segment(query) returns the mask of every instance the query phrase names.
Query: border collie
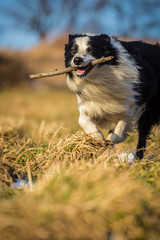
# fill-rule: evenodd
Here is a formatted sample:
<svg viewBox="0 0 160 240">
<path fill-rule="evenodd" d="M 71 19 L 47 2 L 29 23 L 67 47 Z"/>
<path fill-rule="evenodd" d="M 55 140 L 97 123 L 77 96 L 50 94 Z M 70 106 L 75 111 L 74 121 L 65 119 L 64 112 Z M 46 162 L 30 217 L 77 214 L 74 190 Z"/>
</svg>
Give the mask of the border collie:
<svg viewBox="0 0 160 240">
<path fill-rule="evenodd" d="M 69 35 L 68 44 L 65 45 L 65 63 L 66 67 L 72 66 L 77 69 L 67 74 L 67 83 L 70 89 L 76 93 L 80 115 L 79 118 L 79 124 L 84 130 L 86 134 L 91 134 L 92 137 L 100 141 L 105 141 L 102 133 L 100 129 L 107 128 L 110 130 L 107 139 L 113 143 L 119 143 L 124 141 L 129 131 L 136 125 L 139 136 L 136 155 L 138 159 L 142 159 L 146 145 L 146 140 L 151 130 L 151 127 L 160 121 L 160 49 L 159 45 L 153 45 L 139 41 L 125 42 L 109 36 L 105 34 L 98 35 L 86 34 Z M 113 56 L 114 58 L 110 61 L 93 66 L 91 66 L 91 61 L 99 58 L 103 56 Z"/>
</svg>

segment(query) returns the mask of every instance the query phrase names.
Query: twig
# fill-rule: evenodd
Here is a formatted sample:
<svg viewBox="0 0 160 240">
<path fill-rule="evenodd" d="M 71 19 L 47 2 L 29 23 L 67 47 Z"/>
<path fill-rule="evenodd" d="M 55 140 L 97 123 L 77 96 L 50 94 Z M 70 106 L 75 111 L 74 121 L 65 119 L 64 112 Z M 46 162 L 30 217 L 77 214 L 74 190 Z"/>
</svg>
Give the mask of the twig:
<svg viewBox="0 0 160 240">
<path fill-rule="evenodd" d="M 32 79 L 47 77 L 54 76 L 55 76 L 63 74 L 68 73 L 77 69 L 78 68 L 71 67 L 69 67 L 62 70 L 59 70 L 58 72 L 58 70 L 45 73 L 42 73 L 32 74 L 28 76 Z M 95 65 L 101 63 L 112 60 L 115 57 L 111 56 L 108 56 L 110 57 L 102 57 L 98 59 L 92 61 L 91 64 L 91 65 Z"/>
<path fill-rule="evenodd" d="M 31 192 L 33 188 L 32 176 L 31 173 L 31 169 L 29 160 L 27 160 L 27 170 L 28 176 L 29 188 Z"/>
</svg>

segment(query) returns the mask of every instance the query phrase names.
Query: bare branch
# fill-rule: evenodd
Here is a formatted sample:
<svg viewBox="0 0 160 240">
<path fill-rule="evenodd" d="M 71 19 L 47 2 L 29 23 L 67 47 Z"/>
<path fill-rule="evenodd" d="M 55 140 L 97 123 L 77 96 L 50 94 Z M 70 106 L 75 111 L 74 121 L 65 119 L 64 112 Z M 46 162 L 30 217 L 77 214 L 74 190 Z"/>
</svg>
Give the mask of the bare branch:
<svg viewBox="0 0 160 240">
<path fill-rule="evenodd" d="M 32 79 L 47 77 L 60 75 L 71 72 L 72 71 L 74 71 L 78 68 L 71 67 L 69 67 L 62 70 L 59 70 L 58 72 L 58 70 L 45 73 L 42 73 L 32 74 L 28 76 Z M 92 61 L 91 64 L 91 65 L 95 65 L 97 64 L 106 62 L 111 60 L 115 57 L 112 56 L 108 56 L 110 57 L 102 57 L 98 59 Z"/>
</svg>

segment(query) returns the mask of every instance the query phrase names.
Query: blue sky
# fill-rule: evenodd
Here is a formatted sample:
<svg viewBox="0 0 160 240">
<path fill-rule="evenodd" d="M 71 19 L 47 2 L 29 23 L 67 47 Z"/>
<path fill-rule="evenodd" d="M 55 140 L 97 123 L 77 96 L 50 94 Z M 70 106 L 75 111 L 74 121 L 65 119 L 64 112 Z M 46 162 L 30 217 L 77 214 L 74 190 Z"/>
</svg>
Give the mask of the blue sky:
<svg viewBox="0 0 160 240">
<path fill-rule="evenodd" d="M 0 48 L 7 47 L 15 49 L 24 49 L 29 47 L 37 43 L 38 41 L 38 37 L 34 34 L 25 30 L 19 28 L 15 26 L 12 26 L 12 19 L 1 12 L 0 13 Z M 0 1 L 0 8 L 7 7 L 8 7 L 12 5 L 14 9 L 14 5 L 13 5 L 16 0 L 4 0 Z M 2 30 L 1 27 L 1 26 L 3 26 Z"/>
<path fill-rule="evenodd" d="M 136 1 L 142 1 L 140 0 L 124 0 L 120 2 L 124 4 L 123 9 L 125 12 L 123 19 L 119 20 L 116 15 L 114 8 L 105 8 L 99 13 L 95 14 L 94 20 L 99 19 L 100 28 L 98 31 L 99 33 L 102 32 L 116 36 L 123 35 L 128 32 L 131 37 L 139 38 L 148 37 L 146 38 L 160 39 L 160 25 L 158 29 L 155 25 L 153 25 L 145 29 L 143 28 L 144 24 L 150 21 L 153 17 L 157 16 L 157 22 L 160 17 L 160 3 L 156 9 L 151 9 L 151 12 L 144 16 L 140 10 L 139 12 L 138 6 L 136 10 Z M 36 34 L 32 32 L 19 27 L 18 25 L 16 26 L 12 25 L 12 19 L 8 16 L 7 16 L 0 10 L 0 48 L 24 49 L 31 47 L 37 44 L 39 40 Z M 87 28 L 85 24 L 89 22 L 89 13 L 84 11 L 82 15 L 79 16 L 78 22 L 76 28 L 75 32 L 85 32 L 83 31 L 94 32 L 94 27 L 91 21 Z M 0 0 L 0 8 L 7 7 L 12 7 L 13 10 L 16 6 L 16 0 Z M 63 12 L 62 17 L 63 21 L 60 27 L 50 34 L 52 38 L 58 35 L 58 32 L 61 33 L 65 30 L 64 25 L 65 19 L 63 19 Z M 129 29 L 130 23 L 134 19 L 135 23 L 139 25 L 139 30 L 134 31 L 134 32 Z M 135 8 L 135 12 L 137 11 L 137 17 L 130 19 L 131 12 L 133 5 Z M 153 0 L 147 0 L 145 1 L 152 3 Z M 88 4 L 93 1 L 88 0 Z M 56 2 L 58 3 L 58 0 L 54 0 Z M 135 7 L 133 4 L 135 1 Z M 158 0 L 154 0 L 155 1 L 159 2 Z M 28 0 L 21 0 L 26 1 Z M 141 18 L 138 17 L 141 16 Z"/>
</svg>

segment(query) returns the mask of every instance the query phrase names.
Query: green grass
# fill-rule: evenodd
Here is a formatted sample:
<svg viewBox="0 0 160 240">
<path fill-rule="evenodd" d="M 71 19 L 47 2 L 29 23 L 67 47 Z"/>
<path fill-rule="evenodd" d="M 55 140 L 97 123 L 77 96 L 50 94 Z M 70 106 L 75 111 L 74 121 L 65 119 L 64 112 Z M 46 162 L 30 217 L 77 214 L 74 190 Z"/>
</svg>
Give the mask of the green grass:
<svg viewBox="0 0 160 240">
<path fill-rule="evenodd" d="M 0 208 L 0 240 L 29 240 L 74 239 L 78 240 L 85 239 L 100 239 L 115 240 L 119 239 L 156 240 L 160 239 L 160 145 L 160 128 L 155 128 L 148 142 L 145 158 L 141 161 L 137 161 L 132 165 L 120 162 L 119 153 L 134 151 L 137 139 L 136 134 L 128 138 L 124 143 L 106 148 L 85 135 L 78 125 L 78 114 L 75 96 L 66 91 L 50 91 L 8 90 L 0 93 Z M 17 178 L 27 179 L 31 177 L 37 183 L 31 188 L 23 187 L 19 189 L 13 189 L 13 181 Z"/>
</svg>

